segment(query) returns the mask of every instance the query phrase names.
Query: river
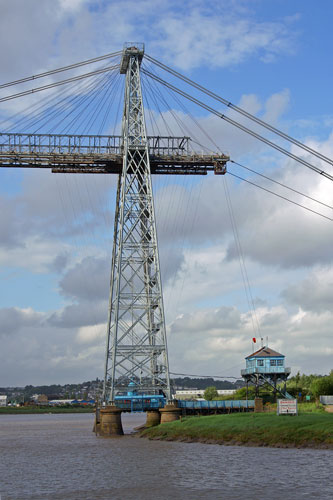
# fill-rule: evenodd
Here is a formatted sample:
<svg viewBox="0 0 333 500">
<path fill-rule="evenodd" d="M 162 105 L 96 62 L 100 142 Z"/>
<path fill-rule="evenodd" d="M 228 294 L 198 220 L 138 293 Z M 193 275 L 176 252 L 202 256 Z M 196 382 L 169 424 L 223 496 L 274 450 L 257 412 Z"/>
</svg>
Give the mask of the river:
<svg viewBox="0 0 333 500">
<path fill-rule="evenodd" d="M 123 415 L 124 437 L 109 439 L 96 437 L 92 431 L 93 414 L 47 414 L 43 415 L 0 415 L 0 500 L 32 499 L 54 500 L 173 499 L 223 499 L 270 500 L 333 499 L 333 450 L 251 448 L 232 446 L 209 445 L 196 443 L 164 442 L 135 438 L 129 434 L 133 428 L 143 422 L 144 415 Z"/>
</svg>

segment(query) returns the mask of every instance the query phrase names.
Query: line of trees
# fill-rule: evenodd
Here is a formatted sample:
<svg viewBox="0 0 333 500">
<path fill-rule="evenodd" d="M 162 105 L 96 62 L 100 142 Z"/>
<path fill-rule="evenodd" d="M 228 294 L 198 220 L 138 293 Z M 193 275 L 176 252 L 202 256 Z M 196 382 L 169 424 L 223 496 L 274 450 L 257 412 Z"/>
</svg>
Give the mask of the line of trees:
<svg viewBox="0 0 333 500">
<path fill-rule="evenodd" d="M 310 400 L 317 400 L 322 395 L 333 395 L 333 370 L 331 370 L 330 374 L 326 376 L 316 375 L 315 374 L 307 375 L 298 373 L 287 381 L 287 392 L 301 400 L 306 399 L 306 396 L 310 396 Z M 204 398 L 207 400 L 227 400 L 233 399 L 237 400 L 246 398 L 246 387 L 239 388 L 233 395 L 223 396 L 219 396 L 215 385 L 208 386 L 204 393 Z M 269 401 L 273 402 L 273 388 L 267 384 L 260 387 L 260 396 L 264 398 L 265 403 Z M 252 400 L 255 396 L 255 391 L 253 386 L 249 385 L 248 390 L 248 398 Z"/>
<path fill-rule="evenodd" d="M 318 399 L 320 395 L 333 395 L 333 370 L 331 370 L 328 376 L 323 376 L 314 374 L 308 375 L 298 373 L 287 381 L 287 391 L 294 396 L 302 394 L 302 398 L 303 397 L 308 395 L 316 399 Z"/>
</svg>

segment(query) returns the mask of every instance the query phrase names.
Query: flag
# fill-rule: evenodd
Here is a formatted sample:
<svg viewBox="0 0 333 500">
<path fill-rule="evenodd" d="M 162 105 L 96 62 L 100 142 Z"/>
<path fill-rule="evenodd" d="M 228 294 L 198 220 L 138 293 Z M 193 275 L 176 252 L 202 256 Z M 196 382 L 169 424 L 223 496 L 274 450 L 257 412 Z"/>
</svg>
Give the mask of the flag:
<svg viewBox="0 0 333 500">
<path fill-rule="evenodd" d="M 254 344 L 255 342 L 256 344 L 256 338 L 255 337 L 252 339 Z"/>
</svg>

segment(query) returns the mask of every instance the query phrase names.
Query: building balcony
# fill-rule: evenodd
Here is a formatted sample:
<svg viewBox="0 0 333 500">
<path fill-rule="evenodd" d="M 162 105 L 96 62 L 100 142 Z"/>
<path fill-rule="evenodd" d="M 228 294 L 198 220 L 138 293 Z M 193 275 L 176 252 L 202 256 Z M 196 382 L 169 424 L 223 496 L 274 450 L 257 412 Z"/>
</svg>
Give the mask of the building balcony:
<svg viewBox="0 0 333 500">
<path fill-rule="evenodd" d="M 279 366 L 275 366 L 265 367 L 253 366 L 255 367 L 250 367 L 241 370 L 241 376 L 245 376 L 255 374 L 281 374 L 288 375 L 292 372 L 290 367 Z"/>
</svg>

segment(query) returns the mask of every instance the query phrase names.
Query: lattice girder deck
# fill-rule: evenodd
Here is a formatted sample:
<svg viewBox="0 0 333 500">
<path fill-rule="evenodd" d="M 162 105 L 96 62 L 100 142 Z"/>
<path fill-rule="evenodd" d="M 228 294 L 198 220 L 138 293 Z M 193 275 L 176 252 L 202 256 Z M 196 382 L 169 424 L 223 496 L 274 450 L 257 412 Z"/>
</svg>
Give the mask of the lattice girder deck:
<svg viewBox="0 0 333 500">
<path fill-rule="evenodd" d="M 120 70 L 126 77 L 122 132 L 121 136 L 0 133 L 0 168 L 46 168 L 55 173 L 75 173 L 118 174 L 118 183 L 112 257 L 103 398 L 105 402 L 113 402 L 117 391 L 125 389 L 129 382 L 134 382 L 140 391 L 150 394 L 163 394 L 170 399 L 170 381 L 162 289 L 151 178 L 151 174 L 184 175 L 205 175 L 210 171 L 220 175 L 226 174 L 226 164 L 230 158 L 219 152 L 215 154 L 200 154 L 191 149 L 191 137 L 157 136 L 147 136 L 144 115 L 140 76 L 140 66 L 144 53 L 144 45 L 127 44 L 123 52 Z"/>
<path fill-rule="evenodd" d="M 55 173 L 78 173 L 121 174 L 123 165 L 123 148 L 121 136 L 67 135 L 20 134 L 9 133 L 0 135 L 0 167 L 43 168 L 50 168 Z M 222 154 L 199 154 L 189 152 L 190 137 L 156 136 L 147 136 L 151 174 L 205 175 L 212 170 L 216 174 L 224 174 L 229 156 Z"/>
</svg>

